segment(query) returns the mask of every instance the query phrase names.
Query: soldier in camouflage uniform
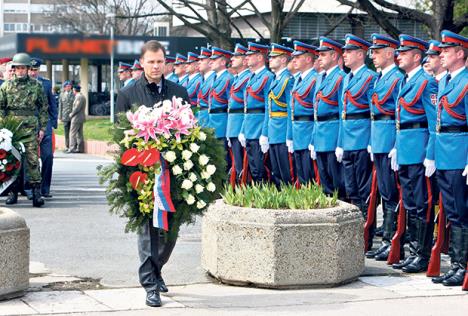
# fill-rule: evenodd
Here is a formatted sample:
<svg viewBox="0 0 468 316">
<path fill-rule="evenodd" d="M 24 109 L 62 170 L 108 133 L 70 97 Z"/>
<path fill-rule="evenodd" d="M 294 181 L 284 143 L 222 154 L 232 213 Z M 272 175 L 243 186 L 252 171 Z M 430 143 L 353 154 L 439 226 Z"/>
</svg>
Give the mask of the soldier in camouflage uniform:
<svg viewBox="0 0 468 316">
<path fill-rule="evenodd" d="M 70 81 L 64 81 L 63 88 L 59 98 L 59 118 L 63 123 L 64 127 L 65 143 L 65 151 L 69 150 L 69 138 L 70 134 L 71 122 L 70 114 L 72 111 L 74 99 L 74 95 L 72 89 L 72 85 Z"/>
<path fill-rule="evenodd" d="M 30 183 L 33 189 L 33 207 L 39 207 L 45 203 L 41 196 L 40 188 L 41 182 L 41 173 L 39 168 L 38 153 L 38 145 L 44 136 L 44 132 L 48 121 L 48 105 L 47 100 L 40 82 L 28 76 L 28 70 L 31 64 L 31 59 L 29 55 L 24 53 L 18 53 L 13 58 L 12 65 L 15 69 L 15 73 L 12 79 L 4 83 L 0 88 L 0 113 L 4 116 L 10 115 L 18 119 L 22 122 L 22 129 L 29 132 L 29 137 L 24 141 L 25 153 L 25 164 Z M 18 190 L 18 185 L 16 183 L 12 185 L 12 190 L 6 204 L 13 204 L 17 202 Z"/>
</svg>

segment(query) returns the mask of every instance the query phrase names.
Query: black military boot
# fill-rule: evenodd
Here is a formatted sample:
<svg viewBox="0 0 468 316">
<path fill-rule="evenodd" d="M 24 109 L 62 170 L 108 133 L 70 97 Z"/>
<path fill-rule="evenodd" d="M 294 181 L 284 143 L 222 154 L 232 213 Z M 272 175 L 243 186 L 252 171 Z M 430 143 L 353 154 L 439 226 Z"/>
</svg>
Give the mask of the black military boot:
<svg viewBox="0 0 468 316">
<path fill-rule="evenodd" d="M 433 240 L 433 231 L 434 225 L 433 221 L 426 222 L 425 219 L 418 219 L 418 246 L 416 250 L 417 256 L 410 264 L 402 268 L 402 271 L 408 273 L 417 273 L 421 272 L 426 271 L 428 266 L 430 257 Z"/>
<path fill-rule="evenodd" d="M 410 264 L 416 257 L 416 249 L 418 245 L 417 236 L 417 225 L 416 216 L 411 213 L 407 213 L 407 229 L 405 233 L 405 238 L 408 242 L 409 246 L 409 251 L 410 255 L 404 260 L 391 266 L 395 269 L 401 269 L 406 266 Z M 401 246 L 401 249 L 404 253 L 403 243 Z"/>
<path fill-rule="evenodd" d="M 448 278 L 441 283 L 445 286 L 459 286 L 463 284 L 467 266 L 468 254 L 468 229 L 462 229 L 457 226 L 456 233 L 461 233 L 462 238 L 456 238 L 457 242 L 454 246 L 453 252 L 458 262 L 459 267 L 455 274 Z M 454 233 L 455 235 L 455 231 L 451 231 Z"/>
<path fill-rule="evenodd" d="M 8 197 L 5 202 L 6 205 L 12 205 L 17 203 L 18 199 L 18 192 L 19 190 L 17 180 L 15 180 L 10 186 L 10 190 L 8 194 Z"/>
<path fill-rule="evenodd" d="M 391 241 L 395 233 L 396 229 L 396 214 L 393 209 L 388 209 L 385 214 L 384 223 L 384 233 L 382 239 L 382 243 L 381 247 L 382 251 L 374 257 L 376 261 L 387 261 L 391 248 Z"/>
<path fill-rule="evenodd" d="M 40 189 L 40 183 L 35 183 L 33 184 L 32 185 L 33 197 L 32 201 L 33 207 L 40 207 L 44 205 L 44 201 L 41 194 Z"/>
<path fill-rule="evenodd" d="M 438 277 L 435 277 L 431 279 L 433 283 L 437 283 L 435 284 L 441 283 L 445 280 L 451 277 L 456 273 L 459 268 L 459 264 L 457 260 L 456 261 L 457 256 L 454 252 L 454 248 L 457 249 L 457 244 L 461 243 L 461 240 L 454 240 L 457 238 L 461 239 L 462 237 L 461 228 L 453 225 L 451 225 L 450 228 L 449 251 L 449 255 L 451 259 L 451 268 L 444 274 Z"/>
</svg>

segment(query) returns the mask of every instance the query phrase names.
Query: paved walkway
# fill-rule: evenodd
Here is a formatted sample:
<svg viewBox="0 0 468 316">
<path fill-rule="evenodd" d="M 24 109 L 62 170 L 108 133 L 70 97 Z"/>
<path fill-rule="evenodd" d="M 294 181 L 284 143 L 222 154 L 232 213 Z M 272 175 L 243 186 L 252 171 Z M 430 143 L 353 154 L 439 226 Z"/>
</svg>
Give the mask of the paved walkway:
<svg viewBox="0 0 468 316">
<path fill-rule="evenodd" d="M 460 287 L 446 287 L 434 284 L 423 274 L 410 275 L 396 274 L 377 276 L 364 276 L 352 283 L 336 288 L 289 290 L 276 290 L 229 286 L 214 282 L 170 287 L 170 292 L 162 295 L 163 306 L 157 309 L 147 307 L 144 303 L 145 293 L 142 288 L 102 288 L 100 284 L 87 283 L 86 279 L 49 273 L 47 268 L 37 263 L 31 263 L 31 271 L 30 290 L 23 297 L 0 303 L 0 315 L 152 315 L 163 310 L 165 315 L 309 315 L 313 312 L 323 315 L 362 315 L 468 315 L 468 292 L 463 292 Z"/>
</svg>

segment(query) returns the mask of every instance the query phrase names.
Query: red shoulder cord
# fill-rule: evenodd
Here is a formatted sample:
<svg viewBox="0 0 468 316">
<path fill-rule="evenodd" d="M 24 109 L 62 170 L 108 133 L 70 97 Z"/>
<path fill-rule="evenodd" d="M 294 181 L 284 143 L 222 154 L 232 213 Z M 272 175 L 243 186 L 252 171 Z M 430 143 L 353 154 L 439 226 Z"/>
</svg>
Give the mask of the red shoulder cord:
<svg viewBox="0 0 468 316">
<path fill-rule="evenodd" d="M 255 99 L 261 102 L 263 102 L 266 100 L 262 97 L 257 95 L 264 87 L 266 84 L 269 78 L 267 77 L 265 77 L 262 83 L 258 89 L 254 91 L 251 86 L 247 87 L 246 92 Z"/>
<path fill-rule="evenodd" d="M 231 87 L 230 93 L 230 97 L 235 100 L 235 101 L 239 103 L 243 103 L 245 99 L 237 97 L 235 93 L 239 91 L 245 85 L 249 79 L 250 78 L 246 78 L 237 88 L 234 87 L 234 83 Z"/>
<path fill-rule="evenodd" d="M 307 88 L 303 94 L 299 94 L 299 92 L 298 91 L 294 91 L 293 94 L 293 103 L 295 99 L 298 103 L 307 108 L 311 108 L 313 107 L 313 103 L 311 102 L 304 101 L 304 99 L 308 94 L 309 96 L 310 91 L 315 84 L 316 82 L 315 78 Z"/>
<path fill-rule="evenodd" d="M 336 82 L 334 87 L 331 92 L 327 95 L 323 95 L 322 91 L 319 91 L 317 94 L 317 103 L 320 99 L 321 100 L 330 105 L 338 106 L 338 101 L 334 101 L 329 99 L 334 96 L 337 91 L 340 84 L 343 78 L 342 75 Z"/>
<path fill-rule="evenodd" d="M 200 82 L 198 82 L 193 91 L 190 95 L 189 93 L 189 98 L 191 98 L 195 97 L 196 93 L 197 94 L 200 84 Z"/>
<path fill-rule="evenodd" d="M 225 84 L 221 90 L 220 92 L 216 92 L 216 91 L 214 88 L 211 93 L 212 97 L 214 97 L 216 101 L 220 102 L 218 103 L 227 104 L 228 102 L 228 100 L 221 97 L 225 92 L 226 91 L 228 86 L 230 82 L 230 80 L 227 80 Z"/>
<path fill-rule="evenodd" d="M 393 92 L 399 80 L 400 79 L 395 79 L 392 84 L 389 90 L 388 91 L 380 101 L 378 98 L 378 94 L 376 93 L 375 92 L 372 96 L 372 102 L 381 113 L 385 115 L 394 115 L 396 111 L 388 110 L 390 111 L 385 110 L 382 106 L 386 103 L 388 99 Z"/>
<path fill-rule="evenodd" d="M 422 107 L 422 109 L 412 109 L 412 108 L 420 98 L 428 82 L 429 81 L 425 80 L 417 92 L 416 96 L 415 96 L 411 102 L 406 102 L 404 98 L 402 97 L 399 98 L 398 109 L 400 112 L 400 105 L 402 105 L 406 111 L 407 111 L 412 114 L 420 115 L 425 113 L 425 111 Z"/>
<path fill-rule="evenodd" d="M 447 96 L 443 96 L 440 100 L 439 105 L 439 111 L 441 111 L 441 109 L 440 105 L 442 105 L 446 112 L 453 117 L 460 120 L 466 120 L 466 112 L 465 115 L 456 113 L 452 108 L 453 108 L 458 105 L 465 96 L 468 90 L 468 85 L 465 85 L 464 90 L 463 88 L 462 92 L 453 103 L 449 103 L 448 100 Z"/>
<path fill-rule="evenodd" d="M 369 104 L 362 104 L 356 101 L 356 99 L 359 99 L 362 95 L 366 91 L 369 84 L 372 79 L 372 76 L 369 76 L 364 83 L 357 93 L 353 96 L 349 90 L 348 89 L 345 93 L 344 100 L 344 112 L 346 113 L 347 102 L 348 98 L 350 102 L 355 106 L 360 109 L 365 109 L 369 108 Z"/>
</svg>

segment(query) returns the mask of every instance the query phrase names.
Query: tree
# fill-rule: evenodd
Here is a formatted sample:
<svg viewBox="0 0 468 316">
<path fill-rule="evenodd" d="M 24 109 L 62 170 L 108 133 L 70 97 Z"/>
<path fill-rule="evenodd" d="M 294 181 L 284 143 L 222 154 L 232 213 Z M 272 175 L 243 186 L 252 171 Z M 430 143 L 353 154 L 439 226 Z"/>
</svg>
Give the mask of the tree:
<svg viewBox="0 0 468 316">
<path fill-rule="evenodd" d="M 89 34 L 93 33 L 100 34 L 106 33 L 106 28 L 109 23 L 113 23 L 114 31 L 116 35 L 138 35 L 145 34 L 152 30 L 153 21 L 143 20 L 137 17 L 147 12 L 152 12 L 158 9 L 151 0 L 136 0 L 132 1 L 124 0 L 83 0 L 79 1 L 73 0 L 53 0 L 54 9 L 49 13 L 48 17 L 52 25 L 59 25 L 63 26 L 69 30 L 81 34 Z M 119 19 L 108 20 L 105 16 L 112 13 L 118 16 L 124 15 L 134 17 L 123 20 Z"/>
<path fill-rule="evenodd" d="M 407 18 L 421 23 L 427 27 L 430 37 L 436 39 L 440 39 L 440 34 L 441 30 L 446 29 L 459 33 L 468 25 L 468 17 L 466 0 L 418 0 L 416 8 L 410 8 L 385 0 L 358 0 L 354 1 L 346 0 L 337 0 L 342 4 L 353 7 L 366 12 L 390 35 L 397 37 L 401 33 L 398 28 L 391 23 L 390 19 L 395 16 L 395 12 L 400 17 Z M 456 3 L 462 9 L 458 9 L 461 15 L 454 16 L 454 10 Z"/>
<path fill-rule="evenodd" d="M 264 26 L 269 30 L 271 42 L 280 42 L 283 31 L 294 16 L 306 0 L 293 0 L 290 6 L 286 7 L 286 0 L 270 0 L 271 8 L 271 13 L 269 14 L 262 12 L 258 9 L 258 5 L 254 5 L 254 0 L 239 0 L 235 6 L 232 1 L 224 0 L 173 0 L 171 6 L 167 0 L 156 0 L 166 11 L 165 13 L 156 13 L 137 16 L 119 16 L 119 18 L 143 17 L 167 15 L 173 16 L 180 20 L 185 26 L 195 30 L 199 33 L 208 38 L 214 45 L 230 49 L 232 49 L 232 33 L 243 39 L 244 37 L 235 20 L 244 22 L 255 32 L 259 39 L 264 39 L 264 37 L 252 24 L 246 16 L 246 13 L 257 16 Z"/>
</svg>

